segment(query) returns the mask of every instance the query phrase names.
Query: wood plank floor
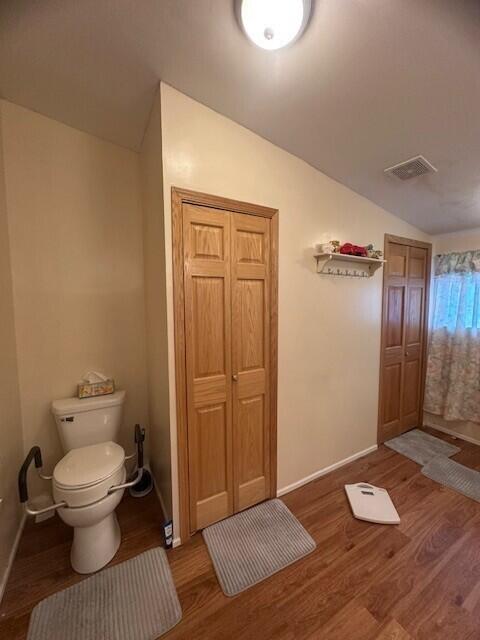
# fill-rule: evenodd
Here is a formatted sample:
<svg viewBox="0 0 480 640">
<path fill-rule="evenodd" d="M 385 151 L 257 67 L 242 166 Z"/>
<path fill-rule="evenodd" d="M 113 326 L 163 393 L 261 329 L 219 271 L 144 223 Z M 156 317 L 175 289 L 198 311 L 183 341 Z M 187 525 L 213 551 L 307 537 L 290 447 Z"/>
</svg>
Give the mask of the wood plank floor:
<svg viewBox="0 0 480 640">
<path fill-rule="evenodd" d="M 227 598 L 221 591 L 201 535 L 195 535 L 188 544 L 167 553 L 183 611 L 182 622 L 163 638 L 170 640 L 254 640 L 480 640 L 480 504 L 442 487 L 421 474 L 419 465 L 382 446 L 377 451 L 289 494 L 282 499 L 317 541 L 317 551 L 235 598 Z M 71 570 L 69 563 L 70 529 L 56 518 L 37 525 L 29 522 L 25 530 L 0 611 L 0 639 L 16 640 L 26 638 L 30 611 L 41 599 L 82 579 Z M 124 537 L 115 564 L 161 543 L 162 514 L 156 497 L 152 494 L 141 500 L 125 498 L 118 511 Z M 390 527 L 362 523 L 351 516 L 343 488 L 344 483 L 366 481 L 389 489 L 402 519 L 400 526 Z M 480 471 L 480 448 L 467 443 L 454 441 L 462 450 L 454 459 Z M 436 432 L 432 433 L 449 441 L 453 440 Z"/>
</svg>

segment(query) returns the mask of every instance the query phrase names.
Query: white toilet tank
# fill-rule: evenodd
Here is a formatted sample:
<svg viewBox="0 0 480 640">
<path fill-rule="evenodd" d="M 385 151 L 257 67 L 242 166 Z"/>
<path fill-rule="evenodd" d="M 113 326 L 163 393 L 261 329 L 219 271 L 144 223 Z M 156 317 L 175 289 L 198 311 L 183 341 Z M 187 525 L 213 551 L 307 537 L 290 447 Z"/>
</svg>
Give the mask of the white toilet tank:
<svg viewBox="0 0 480 640">
<path fill-rule="evenodd" d="M 112 394 L 85 399 L 71 398 L 54 401 L 52 405 L 52 412 L 54 416 L 64 451 L 68 452 L 72 449 L 109 441 L 117 442 L 121 426 L 125 393 L 123 389 Z"/>
</svg>

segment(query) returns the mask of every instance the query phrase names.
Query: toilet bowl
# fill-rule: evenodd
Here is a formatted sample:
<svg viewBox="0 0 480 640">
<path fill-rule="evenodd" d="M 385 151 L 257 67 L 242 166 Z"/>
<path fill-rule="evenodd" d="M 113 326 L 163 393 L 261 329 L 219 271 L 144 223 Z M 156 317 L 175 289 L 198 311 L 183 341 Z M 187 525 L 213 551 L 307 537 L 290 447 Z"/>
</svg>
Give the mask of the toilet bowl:
<svg viewBox="0 0 480 640">
<path fill-rule="evenodd" d="M 52 482 L 53 494 L 56 503 L 66 503 L 65 507 L 57 509 L 59 517 L 68 525 L 74 527 L 74 534 L 71 552 L 71 564 L 75 571 L 82 574 L 95 572 L 107 564 L 114 556 L 120 544 L 121 536 L 115 510 L 122 498 L 124 490 L 120 489 L 110 494 L 110 488 L 123 484 L 126 478 L 124 449 L 112 441 L 89 446 L 73 449 L 64 456 L 54 469 Z"/>
</svg>

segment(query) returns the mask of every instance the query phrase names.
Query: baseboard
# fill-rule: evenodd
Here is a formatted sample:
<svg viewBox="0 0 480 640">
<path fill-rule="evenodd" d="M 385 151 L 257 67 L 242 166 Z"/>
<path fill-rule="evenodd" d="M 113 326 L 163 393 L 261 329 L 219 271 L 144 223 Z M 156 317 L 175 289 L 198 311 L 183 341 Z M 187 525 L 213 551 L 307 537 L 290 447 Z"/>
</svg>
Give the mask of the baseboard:
<svg viewBox="0 0 480 640">
<path fill-rule="evenodd" d="M 181 538 L 177 537 L 178 538 L 174 538 L 172 545 L 173 548 L 175 548 L 181 545 Z"/>
<path fill-rule="evenodd" d="M 279 497 L 284 495 L 329 473 L 373 452 L 378 449 L 378 445 L 373 445 L 367 448 L 335 463 L 329 466 L 319 470 L 287 486 L 277 490 L 277 496 Z"/>
<path fill-rule="evenodd" d="M 18 547 L 25 524 L 27 517 L 26 513 L 23 513 L 11 551 L 9 557 L 9 559 L 0 584 L 0 603 L 1 603 L 6 587 L 15 558 Z"/>
<path fill-rule="evenodd" d="M 480 446 L 480 440 L 476 439 L 472 437 L 438 425 L 428 421 L 424 421 L 424 425 L 457 438 L 476 445 Z"/>
</svg>

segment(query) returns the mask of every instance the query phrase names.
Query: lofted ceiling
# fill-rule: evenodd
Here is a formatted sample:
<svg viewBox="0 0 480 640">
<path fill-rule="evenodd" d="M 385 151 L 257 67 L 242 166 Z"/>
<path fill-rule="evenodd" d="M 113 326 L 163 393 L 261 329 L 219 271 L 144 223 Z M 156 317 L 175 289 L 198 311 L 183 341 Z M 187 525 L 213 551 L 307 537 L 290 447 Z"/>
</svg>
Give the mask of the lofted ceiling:
<svg viewBox="0 0 480 640">
<path fill-rule="evenodd" d="M 155 90 L 160 79 L 278 145 L 405 220 L 432 234 L 480 226 L 480 0 L 313 0 L 313 17 L 303 37 L 290 48 L 271 53 L 254 47 L 244 36 L 237 25 L 232 0 L 1 0 L 0 5 L 0 95 L 6 99 L 134 150 L 140 147 Z M 383 168 L 422 153 L 439 171 L 404 183 L 383 174 Z"/>
</svg>

